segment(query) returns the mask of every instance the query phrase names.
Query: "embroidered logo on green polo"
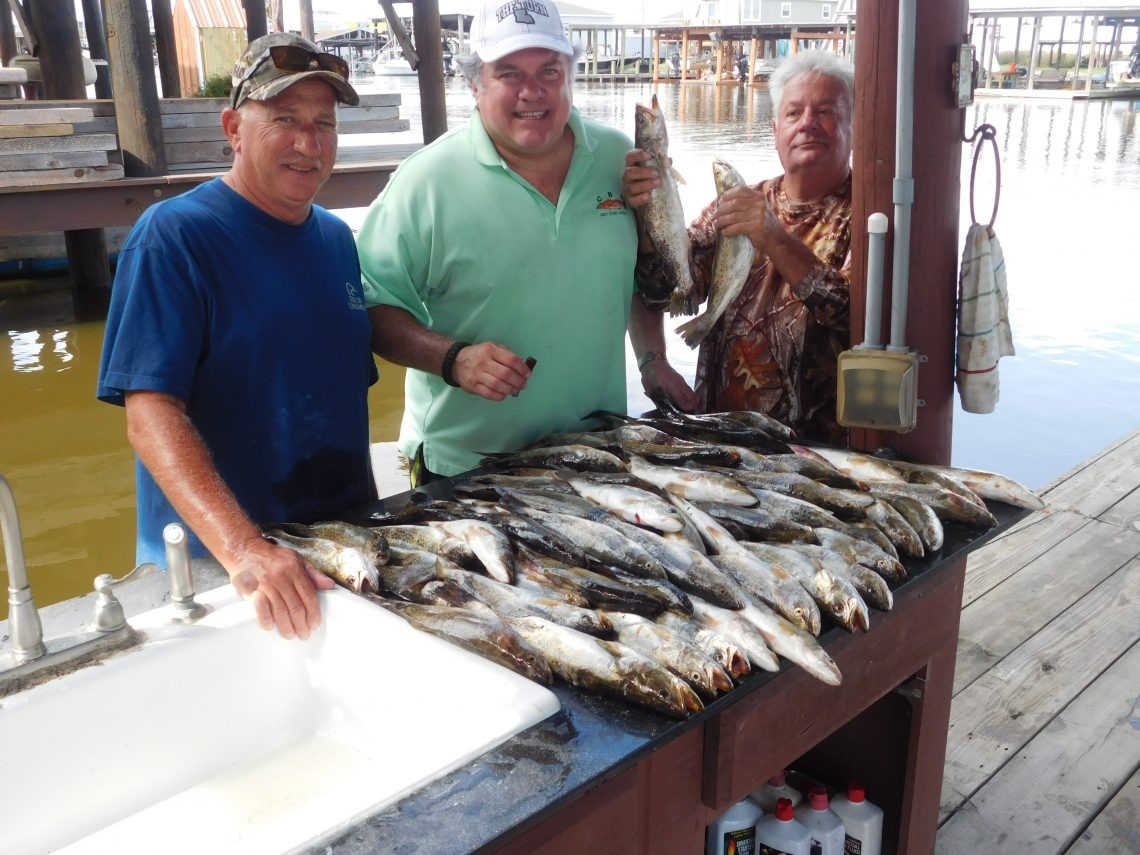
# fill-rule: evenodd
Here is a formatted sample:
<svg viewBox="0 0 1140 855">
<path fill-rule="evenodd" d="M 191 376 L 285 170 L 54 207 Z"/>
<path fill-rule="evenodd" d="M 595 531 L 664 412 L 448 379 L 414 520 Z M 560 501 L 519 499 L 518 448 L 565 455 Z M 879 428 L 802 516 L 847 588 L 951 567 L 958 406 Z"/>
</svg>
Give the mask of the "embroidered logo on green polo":
<svg viewBox="0 0 1140 855">
<path fill-rule="evenodd" d="M 613 192 L 609 191 L 604 196 L 599 194 L 596 198 L 597 201 L 596 208 L 603 216 L 609 216 L 626 213 L 626 206 L 624 200 L 619 196 L 615 196 Z"/>
</svg>

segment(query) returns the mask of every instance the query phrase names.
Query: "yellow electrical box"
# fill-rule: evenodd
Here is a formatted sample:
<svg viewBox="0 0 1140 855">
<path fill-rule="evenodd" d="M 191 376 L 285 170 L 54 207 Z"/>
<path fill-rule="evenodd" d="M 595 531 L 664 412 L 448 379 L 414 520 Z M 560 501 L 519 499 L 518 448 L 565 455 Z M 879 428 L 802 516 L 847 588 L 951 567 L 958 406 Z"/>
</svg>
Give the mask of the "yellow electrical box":
<svg viewBox="0 0 1140 855">
<path fill-rule="evenodd" d="M 840 425 L 906 432 L 914 429 L 917 419 L 917 382 L 918 356 L 912 351 L 900 352 L 857 348 L 840 353 L 838 360 L 838 386 L 837 419 Z"/>
</svg>

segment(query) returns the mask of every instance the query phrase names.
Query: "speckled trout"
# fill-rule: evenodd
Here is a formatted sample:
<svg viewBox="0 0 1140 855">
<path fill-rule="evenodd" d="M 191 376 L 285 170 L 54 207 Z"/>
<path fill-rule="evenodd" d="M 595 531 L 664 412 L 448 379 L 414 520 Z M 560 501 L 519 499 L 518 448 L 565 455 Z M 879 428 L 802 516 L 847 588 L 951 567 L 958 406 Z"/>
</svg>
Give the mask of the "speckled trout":
<svg viewBox="0 0 1140 855">
<path fill-rule="evenodd" d="M 650 238 L 656 251 L 663 259 L 667 273 L 667 290 L 660 294 L 650 294 L 646 296 L 661 298 L 669 295 L 671 315 L 692 314 L 696 311 L 695 292 L 690 270 L 690 247 L 688 233 L 678 187 L 679 174 L 672 168 L 668 154 L 668 135 L 664 119 L 655 94 L 649 107 L 636 104 L 634 146 L 648 153 L 653 157 L 643 165 L 657 170 L 663 185 L 652 191 L 649 203 L 637 211 L 641 231 Z"/>
<path fill-rule="evenodd" d="M 735 300 L 748 278 L 754 259 L 754 246 L 746 235 L 728 236 L 718 232 L 706 309 L 701 315 L 679 326 L 677 330 L 689 347 L 697 347 L 706 337 L 731 303 Z M 733 166 L 720 159 L 715 159 L 712 166 L 718 199 L 731 188 L 744 184 L 744 180 Z"/>
</svg>

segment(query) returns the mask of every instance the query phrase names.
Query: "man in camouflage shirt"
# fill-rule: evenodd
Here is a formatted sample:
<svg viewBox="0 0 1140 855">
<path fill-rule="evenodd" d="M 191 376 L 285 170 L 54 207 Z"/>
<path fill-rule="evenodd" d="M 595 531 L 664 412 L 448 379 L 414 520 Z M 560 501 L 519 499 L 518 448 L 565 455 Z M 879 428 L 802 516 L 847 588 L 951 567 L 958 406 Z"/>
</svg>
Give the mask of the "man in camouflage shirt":
<svg viewBox="0 0 1140 855">
<path fill-rule="evenodd" d="M 850 164 L 854 80 L 852 66 L 825 52 L 807 51 L 785 59 L 771 79 L 770 89 L 775 107 L 774 130 L 783 174 L 753 187 L 739 186 L 706 208 L 689 228 L 692 276 L 700 300 L 708 295 L 717 235 L 747 235 L 757 249 L 748 280 L 700 347 L 694 392 L 664 358 L 664 349 L 640 360 L 645 390 L 664 392 L 683 408 L 706 412 L 747 409 L 768 413 L 795 428 L 800 436 L 840 444 L 844 435 L 836 420 L 836 359 L 849 342 L 849 291 L 851 192 Z M 646 153 L 634 150 L 627 159 L 625 198 L 635 209 L 647 203 L 650 191 L 659 184 L 655 171 L 640 166 Z M 664 264 L 643 236 L 636 274 L 641 291 L 662 291 L 647 284 L 664 281 Z"/>
</svg>

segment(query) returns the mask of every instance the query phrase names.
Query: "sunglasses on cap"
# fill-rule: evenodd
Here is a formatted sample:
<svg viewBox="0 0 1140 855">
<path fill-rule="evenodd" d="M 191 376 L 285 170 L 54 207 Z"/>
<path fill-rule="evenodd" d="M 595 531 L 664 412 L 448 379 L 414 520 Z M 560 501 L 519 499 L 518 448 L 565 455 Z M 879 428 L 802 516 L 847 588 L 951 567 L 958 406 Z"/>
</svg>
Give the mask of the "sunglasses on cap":
<svg viewBox="0 0 1140 855">
<path fill-rule="evenodd" d="M 345 60 L 333 54 L 314 52 L 297 45 L 277 45 L 269 48 L 247 69 L 239 82 L 239 86 L 248 82 L 267 60 L 272 62 L 275 68 L 282 72 L 295 73 L 311 70 L 321 70 L 333 72 L 348 81 L 350 74 L 349 65 Z"/>
</svg>

